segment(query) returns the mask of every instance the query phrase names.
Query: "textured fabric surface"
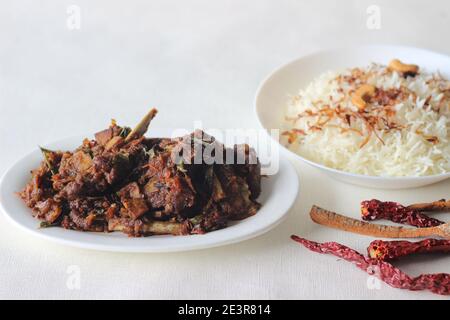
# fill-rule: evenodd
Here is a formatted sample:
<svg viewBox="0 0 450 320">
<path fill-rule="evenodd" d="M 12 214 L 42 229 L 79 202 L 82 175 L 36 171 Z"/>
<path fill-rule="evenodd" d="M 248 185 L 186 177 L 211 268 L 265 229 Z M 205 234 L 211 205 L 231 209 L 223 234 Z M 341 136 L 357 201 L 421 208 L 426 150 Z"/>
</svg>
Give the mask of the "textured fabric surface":
<svg viewBox="0 0 450 320">
<path fill-rule="evenodd" d="M 276 67 L 299 56 L 322 48 L 370 43 L 386 43 L 419 46 L 450 54 L 450 44 L 442 39 L 449 26 L 450 4 L 447 0 L 423 1 L 376 1 L 381 11 L 381 29 L 367 29 L 367 9 L 373 1 L 236 1 L 129 1 L 124 5 L 103 1 L 2 1 L 0 13 L 0 171 L 0 175 L 21 156 L 41 144 L 68 136 L 92 132 L 105 126 L 112 116 L 125 124 L 132 124 L 151 106 L 157 106 L 160 110 L 155 126 L 192 128 L 196 119 L 209 128 L 257 128 L 252 106 L 253 98 L 259 81 Z M 333 240 L 363 251 L 373 238 L 343 233 L 315 225 L 309 220 L 308 211 L 313 203 L 357 217 L 359 200 L 370 198 L 391 199 L 406 203 L 449 197 L 450 181 L 419 189 L 398 191 L 370 190 L 339 183 L 291 158 L 300 175 L 302 192 L 287 219 L 275 229 L 253 240 L 224 247 L 193 252 L 166 254 L 118 254 L 75 249 L 54 244 L 32 237 L 11 225 L 0 214 L 0 298 L 65 299 L 97 298 L 220 299 L 315 299 L 319 298 L 386 299 L 394 298 L 419 299 L 441 297 L 423 292 L 407 292 L 381 285 L 353 266 L 333 257 L 311 253 L 288 238 L 294 233 L 319 242 Z M 433 259 L 422 257 L 408 259 L 398 265 L 413 275 L 427 272 L 449 272 L 450 256 L 438 256 Z M 81 29 L 67 29 L 68 7 L 74 4 L 81 10 Z M 79 283 L 72 281 L 75 274 L 80 276 Z"/>
</svg>

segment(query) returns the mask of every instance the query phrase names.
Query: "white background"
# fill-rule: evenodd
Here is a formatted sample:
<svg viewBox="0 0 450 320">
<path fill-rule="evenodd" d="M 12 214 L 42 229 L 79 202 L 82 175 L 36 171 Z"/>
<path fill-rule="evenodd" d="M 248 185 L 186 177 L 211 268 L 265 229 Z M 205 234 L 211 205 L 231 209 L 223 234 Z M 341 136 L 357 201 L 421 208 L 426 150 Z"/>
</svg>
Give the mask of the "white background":
<svg viewBox="0 0 450 320">
<path fill-rule="evenodd" d="M 67 136 L 95 131 L 107 125 L 111 116 L 130 126 L 152 105 L 161 110 L 154 124 L 159 127 L 192 127 L 194 120 L 201 120 L 206 128 L 247 128 L 258 127 L 252 109 L 252 100 L 259 82 L 274 68 L 297 57 L 323 48 L 358 44 L 383 43 L 419 46 L 449 54 L 450 6 L 449 1 L 342 1 L 239 1 L 125 1 L 120 5 L 111 1 L 1 1 L 0 9 L 0 175 L 23 154 L 41 144 Z M 386 298 L 417 299 L 441 297 L 424 292 L 407 292 L 382 285 L 380 289 L 368 290 L 366 275 L 355 267 L 333 257 L 310 253 L 288 238 L 293 233 L 318 241 L 336 240 L 362 251 L 372 239 L 319 227 L 308 220 L 308 210 L 313 203 L 357 217 L 359 200 L 370 198 L 392 199 L 406 203 L 449 197 L 450 181 L 420 189 L 389 192 L 359 188 L 338 183 L 293 159 L 301 180 L 301 195 L 284 223 L 267 234 L 243 243 L 203 251 L 167 254 L 116 254 L 68 248 L 34 238 L 13 227 L 0 214 L 0 298 L 129 298 L 308 299 L 328 298 L 379 299 Z M 424 257 L 408 259 L 399 265 L 414 276 L 424 272 L 449 272 L 450 257 L 437 256 L 432 259 Z M 71 30 L 66 27 L 67 7 L 73 3 L 81 8 L 81 30 Z M 381 8 L 381 30 L 368 30 L 366 8 L 374 3 Z M 79 266 L 81 275 L 80 290 L 72 290 L 67 287 L 68 269 L 72 265 Z"/>
</svg>

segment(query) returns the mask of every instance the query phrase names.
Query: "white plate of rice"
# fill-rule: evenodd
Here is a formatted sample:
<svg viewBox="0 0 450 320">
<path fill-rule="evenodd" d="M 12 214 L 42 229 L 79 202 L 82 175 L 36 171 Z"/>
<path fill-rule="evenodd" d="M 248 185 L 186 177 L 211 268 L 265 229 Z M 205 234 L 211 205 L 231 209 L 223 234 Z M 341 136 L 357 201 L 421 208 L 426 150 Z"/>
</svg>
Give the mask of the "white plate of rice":
<svg viewBox="0 0 450 320">
<path fill-rule="evenodd" d="M 300 58 L 276 70 L 267 77 L 259 87 L 255 100 L 256 113 L 261 125 L 267 130 L 280 129 L 280 144 L 289 152 L 296 155 L 300 159 L 324 171 L 339 180 L 367 187 L 390 189 L 419 187 L 450 178 L 450 57 L 437 53 L 417 48 L 379 45 L 330 50 Z M 404 63 L 418 65 L 418 72 L 412 74 L 388 66 L 394 58 Z M 364 94 L 362 105 L 354 99 L 363 88 L 371 88 L 370 93 Z"/>
</svg>

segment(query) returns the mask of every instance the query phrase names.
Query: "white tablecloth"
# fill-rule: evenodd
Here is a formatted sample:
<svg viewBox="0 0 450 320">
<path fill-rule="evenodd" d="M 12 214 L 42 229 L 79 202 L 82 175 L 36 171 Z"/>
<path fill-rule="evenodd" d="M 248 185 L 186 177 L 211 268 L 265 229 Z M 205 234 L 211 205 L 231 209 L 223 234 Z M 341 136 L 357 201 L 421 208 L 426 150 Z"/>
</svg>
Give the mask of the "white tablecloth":
<svg viewBox="0 0 450 320">
<path fill-rule="evenodd" d="M 108 1 L 2 1 L 0 13 L 0 173 L 36 146 L 62 137 L 94 131 L 105 126 L 113 116 L 122 123 L 132 124 L 152 105 L 161 109 L 154 126 L 191 128 L 194 120 L 201 120 L 206 128 L 251 128 L 257 126 L 252 107 L 252 100 L 259 81 L 274 68 L 301 55 L 326 47 L 373 43 L 386 43 L 419 46 L 450 54 L 450 43 L 445 39 L 449 30 L 450 1 L 422 1 L 303 1 L 293 0 L 271 1 L 129 1 L 122 5 Z M 394 199 L 405 203 L 449 197 L 450 181 L 419 189 L 398 191 L 369 190 L 339 183 L 292 159 L 300 175 L 301 193 L 287 220 L 275 229 L 253 240 L 224 247 L 194 252 L 166 254 L 117 254 L 69 248 L 34 238 L 12 226 L 0 214 L 0 298 L 147 298 L 316 299 L 320 298 L 417 299 L 441 297 L 424 292 L 409 292 L 379 285 L 355 267 L 333 257 L 311 253 L 290 240 L 289 236 L 294 233 L 319 241 L 336 240 L 363 251 L 372 238 L 335 231 L 313 224 L 306 214 L 313 203 L 357 217 L 359 200 L 369 198 Z M 398 264 L 412 275 L 427 272 L 449 272 L 450 257 L 439 256 L 432 259 L 421 256 Z M 374 4 L 380 6 L 380 29 L 368 29 L 366 8 Z M 80 29 L 73 29 L 73 14 L 80 10 Z M 71 277 L 79 272 L 79 286 Z"/>
</svg>

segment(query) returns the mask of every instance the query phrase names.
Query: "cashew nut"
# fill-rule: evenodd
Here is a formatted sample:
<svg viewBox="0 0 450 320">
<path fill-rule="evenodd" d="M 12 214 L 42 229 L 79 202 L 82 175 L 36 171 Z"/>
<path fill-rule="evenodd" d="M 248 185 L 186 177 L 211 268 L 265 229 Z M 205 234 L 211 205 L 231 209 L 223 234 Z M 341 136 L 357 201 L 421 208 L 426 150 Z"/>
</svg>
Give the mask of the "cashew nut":
<svg viewBox="0 0 450 320">
<path fill-rule="evenodd" d="M 388 69 L 399 72 L 405 74 L 411 75 L 415 75 L 418 73 L 419 69 L 420 68 L 416 65 L 412 64 L 405 64 L 399 60 L 397 59 L 393 59 L 389 64 Z"/>
<path fill-rule="evenodd" d="M 367 103 L 370 99 L 372 97 L 375 95 L 376 90 L 375 86 L 364 84 L 356 90 L 352 96 L 351 100 L 353 104 L 357 106 L 360 110 L 362 110 L 366 107 Z"/>
</svg>

